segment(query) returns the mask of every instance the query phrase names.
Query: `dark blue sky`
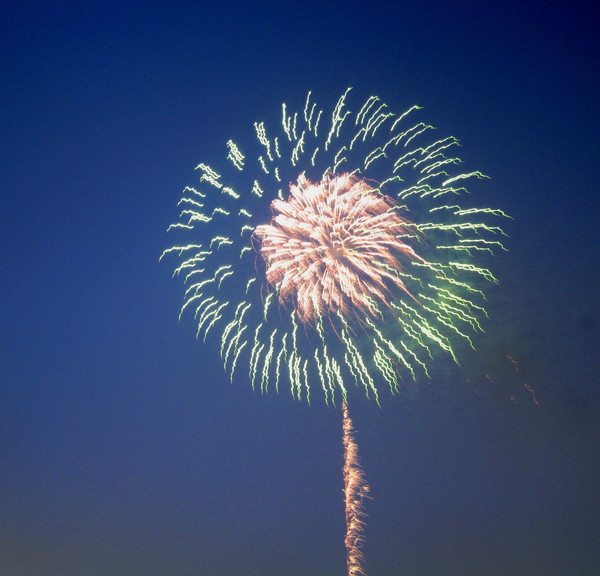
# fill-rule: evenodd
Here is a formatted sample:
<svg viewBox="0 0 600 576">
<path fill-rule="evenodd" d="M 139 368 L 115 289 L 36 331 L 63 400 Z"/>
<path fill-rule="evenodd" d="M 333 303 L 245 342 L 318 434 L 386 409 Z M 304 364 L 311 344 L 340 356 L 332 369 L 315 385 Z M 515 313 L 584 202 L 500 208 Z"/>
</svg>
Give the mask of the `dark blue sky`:
<svg viewBox="0 0 600 576">
<path fill-rule="evenodd" d="M 195 342 L 191 321 L 177 322 L 182 287 L 156 259 L 170 241 L 165 229 L 176 217 L 181 188 L 194 182 L 194 166 L 223 158 L 227 139 L 241 140 L 256 119 L 277 120 L 281 101 L 302 102 L 307 91 L 331 102 L 349 85 L 380 96 L 396 110 L 420 103 L 426 120 L 461 139 L 466 164 L 493 177 L 485 186 L 493 204 L 511 213 L 509 252 L 493 265 L 502 285 L 490 294 L 488 330 L 458 368 L 442 365 L 411 401 L 386 402 L 382 410 L 365 402 L 354 407 L 362 458 L 372 489 L 365 551 L 369 576 L 591 576 L 600 572 L 599 358 L 600 354 L 598 168 L 599 49 L 593 2 L 220 2 L 88 3 L 30 1 L 4 6 L 0 34 L 0 225 L 2 244 L 0 255 L 0 574 L 8 576 L 191 576 L 327 576 L 344 573 L 340 411 L 294 402 L 286 392 L 266 397 L 252 392 L 242 379 L 231 384 L 222 372 L 216 347 Z M 518 361 L 518 375 L 506 355 Z"/>
</svg>

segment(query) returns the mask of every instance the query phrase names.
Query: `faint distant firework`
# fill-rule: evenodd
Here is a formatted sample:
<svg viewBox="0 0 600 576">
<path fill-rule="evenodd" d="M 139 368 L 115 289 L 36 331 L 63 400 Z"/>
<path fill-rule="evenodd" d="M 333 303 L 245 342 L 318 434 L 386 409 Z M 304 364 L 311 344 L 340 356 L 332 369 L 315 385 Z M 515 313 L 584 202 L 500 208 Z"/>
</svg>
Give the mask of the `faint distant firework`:
<svg viewBox="0 0 600 576">
<path fill-rule="evenodd" d="M 271 131 L 263 121 L 253 124 L 258 143 L 243 149 L 230 139 L 226 163 L 218 169 L 203 163 L 198 165 L 199 185 L 183 189 L 180 218 L 169 229 L 180 233 L 181 240 L 163 253 L 180 257 L 173 274 L 183 276 L 186 287 L 180 316 L 189 311 L 195 318 L 199 338 L 217 335 L 222 361 L 232 381 L 239 365 L 246 367 L 251 385 L 263 392 L 286 382 L 295 398 L 310 401 L 315 382 L 326 403 L 343 404 L 343 424 L 347 567 L 349 576 L 364 576 L 362 551 L 364 520 L 363 501 L 369 489 L 359 463 L 347 402 L 354 386 L 379 404 L 384 391 L 393 396 L 410 383 L 429 377 L 428 366 L 437 355 L 446 355 L 456 361 L 455 341 L 472 345 L 471 336 L 482 330 L 480 319 L 485 316 L 483 284 L 497 281 L 478 259 L 504 249 L 498 220 L 507 216 L 501 211 L 471 203 L 466 184 L 486 177 L 482 173 L 455 170 L 461 162 L 453 153 L 459 142 L 453 137 L 432 138 L 433 126 L 412 119 L 420 108 L 415 105 L 399 115 L 373 95 L 353 109 L 348 105 L 349 87 L 327 114 L 308 94 L 302 110 L 291 113 L 283 103 L 280 126 Z"/>
</svg>

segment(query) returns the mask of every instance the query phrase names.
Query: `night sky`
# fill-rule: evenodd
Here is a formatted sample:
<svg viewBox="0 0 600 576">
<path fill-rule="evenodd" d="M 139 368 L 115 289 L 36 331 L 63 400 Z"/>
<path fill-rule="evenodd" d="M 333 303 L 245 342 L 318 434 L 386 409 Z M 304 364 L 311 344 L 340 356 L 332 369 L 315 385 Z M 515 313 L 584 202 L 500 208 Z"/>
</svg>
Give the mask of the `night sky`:
<svg viewBox="0 0 600 576">
<path fill-rule="evenodd" d="M 352 406 L 362 459 L 371 487 L 365 550 L 368 576 L 592 576 L 600 573 L 600 349 L 599 200 L 599 24 L 591 2 L 384 2 L 349 0 L 313 2 L 22 2 L 4 3 L 0 26 L 0 288 L 0 576 L 328 576 L 345 574 L 340 409 L 296 402 L 285 388 L 270 396 L 252 392 L 242 370 L 231 384 L 223 372 L 215 343 L 197 342 L 192 318 L 178 319 L 183 286 L 171 278 L 172 264 L 157 261 L 172 241 L 165 229 L 177 218 L 181 189 L 195 183 L 194 166 L 224 159 L 227 139 L 242 141 L 254 121 L 279 122 L 281 101 L 301 106 L 309 89 L 317 101 L 334 102 L 347 86 L 382 97 L 395 111 L 423 105 L 422 118 L 461 140 L 465 166 L 492 176 L 484 185 L 486 203 L 510 213 L 508 251 L 489 263 L 501 284 L 489 292 L 487 329 L 457 367 L 442 358 L 416 392 L 378 407 L 365 399 Z"/>
</svg>

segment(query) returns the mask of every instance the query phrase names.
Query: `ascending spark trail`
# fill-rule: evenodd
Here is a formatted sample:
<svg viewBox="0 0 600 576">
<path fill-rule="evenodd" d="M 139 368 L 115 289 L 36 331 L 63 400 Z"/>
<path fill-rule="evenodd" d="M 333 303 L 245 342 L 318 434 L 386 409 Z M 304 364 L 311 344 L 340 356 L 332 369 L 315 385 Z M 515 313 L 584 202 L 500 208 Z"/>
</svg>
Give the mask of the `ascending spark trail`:
<svg viewBox="0 0 600 576">
<path fill-rule="evenodd" d="M 354 430 L 345 400 L 342 405 L 343 409 L 344 483 L 346 522 L 346 535 L 345 542 L 347 553 L 347 562 L 348 576 L 366 576 L 362 566 L 363 556 L 361 549 L 364 542 L 365 512 L 363 501 L 368 496 L 369 488 L 363 471 L 360 466 L 358 456 L 358 447 L 354 437 Z"/>
</svg>

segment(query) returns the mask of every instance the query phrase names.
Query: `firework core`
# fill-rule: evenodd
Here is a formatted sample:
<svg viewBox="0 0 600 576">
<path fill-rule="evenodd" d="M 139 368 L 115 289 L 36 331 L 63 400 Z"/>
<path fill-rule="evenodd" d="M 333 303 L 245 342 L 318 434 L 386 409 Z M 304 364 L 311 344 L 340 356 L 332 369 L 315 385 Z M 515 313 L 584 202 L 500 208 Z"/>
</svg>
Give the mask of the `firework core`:
<svg viewBox="0 0 600 576">
<path fill-rule="evenodd" d="M 393 293 L 400 290 L 410 295 L 400 275 L 411 261 L 422 261 L 408 242 L 417 240 L 413 224 L 400 216 L 398 203 L 371 186 L 366 181 L 348 173 L 338 175 L 326 172 L 321 182 L 312 183 L 301 173 L 296 184 L 290 184 L 290 195 L 288 201 L 274 200 L 271 205 L 273 216 L 270 224 L 257 226 L 254 233 L 260 242 L 259 251 L 265 262 L 267 282 L 277 290 L 280 303 L 293 306 L 300 321 L 307 323 L 314 322 L 322 315 L 341 314 L 347 318 L 350 313 L 380 318 L 382 306 L 387 307 Z"/>
</svg>

